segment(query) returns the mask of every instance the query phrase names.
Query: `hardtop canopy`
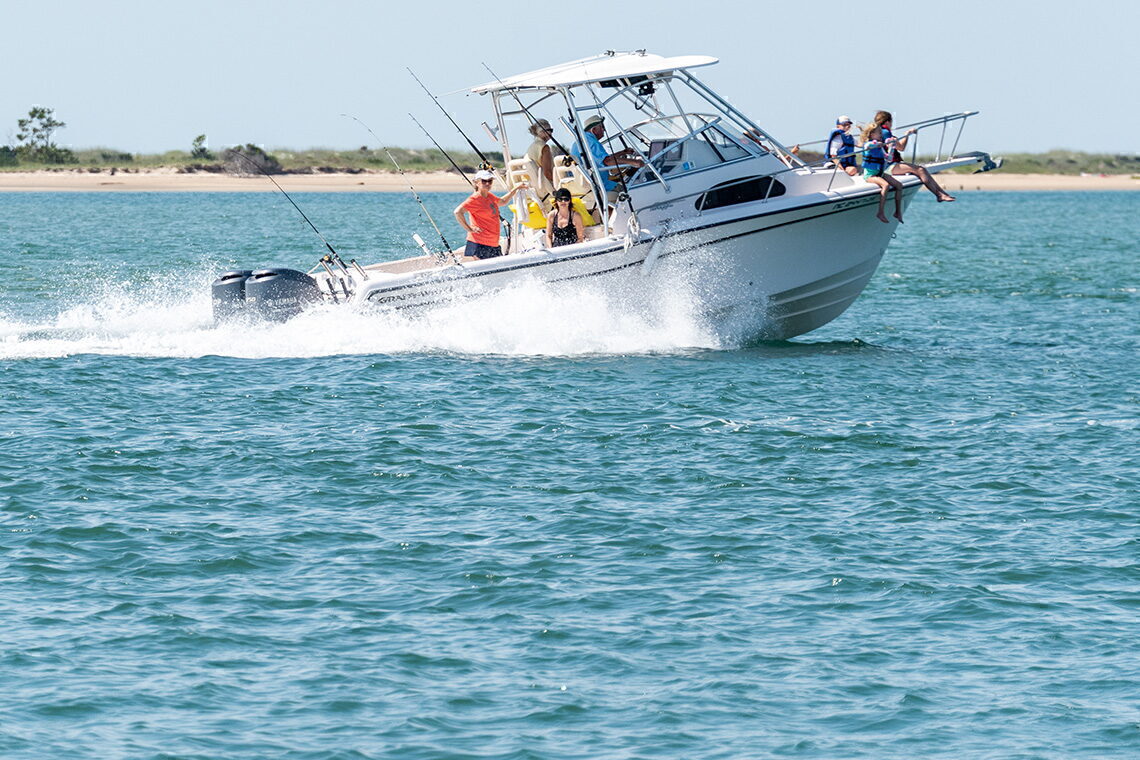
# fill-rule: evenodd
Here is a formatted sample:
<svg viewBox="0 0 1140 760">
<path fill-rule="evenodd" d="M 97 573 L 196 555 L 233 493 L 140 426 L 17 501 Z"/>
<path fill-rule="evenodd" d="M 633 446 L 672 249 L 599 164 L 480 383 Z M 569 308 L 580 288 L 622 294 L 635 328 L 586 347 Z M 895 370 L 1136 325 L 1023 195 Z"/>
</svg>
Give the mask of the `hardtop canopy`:
<svg viewBox="0 0 1140 760">
<path fill-rule="evenodd" d="M 641 51 L 623 52 L 608 51 L 600 55 L 529 72 L 471 88 L 472 93 L 483 94 L 513 89 L 570 87 L 585 84 L 672 72 L 677 69 L 688 69 L 711 65 L 719 61 L 714 57 L 697 55 L 665 57 Z"/>
</svg>

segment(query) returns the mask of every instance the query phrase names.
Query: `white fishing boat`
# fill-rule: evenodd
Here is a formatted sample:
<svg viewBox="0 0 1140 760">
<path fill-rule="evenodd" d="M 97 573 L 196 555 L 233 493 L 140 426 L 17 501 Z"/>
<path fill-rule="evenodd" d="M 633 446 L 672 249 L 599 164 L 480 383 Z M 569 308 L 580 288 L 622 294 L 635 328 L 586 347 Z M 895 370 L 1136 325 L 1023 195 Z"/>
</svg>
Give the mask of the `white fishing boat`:
<svg viewBox="0 0 1140 760">
<path fill-rule="evenodd" d="M 505 165 L 497 170 L 497 194 L 527 182 L 529 202 L 515 202 L 503 239 L 505 256 L 479 260 L 462 258 L 462 250 L 435 253 L 420 241 L 423 256 L 363 265 L 328 255 L 308 274 L 290 270 L 228 272 L 213 285 L 215 314 L 219 319 L 247 312 L 273 318 L 289 317 L 312 303 L 330 302 L 398 309 L 417 309 L 453 299 L 476 297 L 530 277 L 549 284 L 595 281 L 620 292 L 667 293 L 682 287 L 712 330 L 738 339 L 783 339 L 809 332 L 836 318 L 859 296 L 879 264 L 899 222 L 876 219 L 880 188 L 824 162 L 805 162 L 692 73 L 717 61 L 707 56 L 665 57 L 640 51 L 612 52 L 479 85 L 470 91 L 489 98 L 494 122 L 483 125 L 501 147 Z M 538 117 L 551 121 L 560 145 L 586 144 L 584 124 L 596 114 L 605 117 L 607 152 L 626 150 L 643 162 L 608 203 L 604 189 L 611 168 L 593 165 L 586 150 L 580 163 L 560 156 L 554 163 L 554 186 L 568 188 L 589 222 L 582 242 L 547 248 L 542 210 L 549 209 L 547 197 L 536 203 L 542 183 L 537 165 L 526 157 L 527 127 Z M 963 125 L 975 112 L 965 112 L 913 124 L 923 135 L 940 132 L 934 160 L 925 164 L 930 173 L 977 163 L 983 171 L 996 166 L 984 152 L 956 153 Z M 907 203 L 921 187 L 917 176 L 900 176 Z M 918 134 L 907 148 L 917 152 Z"/>
</svg>

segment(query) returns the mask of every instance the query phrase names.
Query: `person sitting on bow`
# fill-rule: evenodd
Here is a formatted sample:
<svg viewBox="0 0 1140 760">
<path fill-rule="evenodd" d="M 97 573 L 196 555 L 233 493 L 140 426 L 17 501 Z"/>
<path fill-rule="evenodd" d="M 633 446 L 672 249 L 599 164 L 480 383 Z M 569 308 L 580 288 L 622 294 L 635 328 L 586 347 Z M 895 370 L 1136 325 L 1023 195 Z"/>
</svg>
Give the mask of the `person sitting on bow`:
<svg viewBox="0 0 1140 760">
<path fill-rule="evenodd" d="M 857 176 L 859 172 L 855 156 L 856 146 L 854 138 L 850 132 L 853 122 L 848 116 L 840 115 L 836 121 L 836 127 L 830 133 L 825 151 L 825 156 L 849 175 Z"/>
<path fill-rule="evenodd" d="M 917 176 L 925 187 L 936 197 L 939 202 L 947 202 L 956 201 L 955 197 L 945 191 L 926 168 L 920 165 L 903 161 L 902 152 L 906 147 L 908 139 L 918 131 L 914 128 L 910 129 L 900 138 L 894 138 L 891 131 L 893 126 L 893 115 L 889 112 L 881 110 L 875 114 L 871 125 L 882 128 L 883 140 L 888 141 L 895 140 L 894 149 L 888 154 L 888 173 L 895 176 L 910 174 Z"/>
<path fill-rule="evenodd" d="M 887 192 L 893 188 L 895 195 L 895 217 L 901 224 L 903 192 L 902 184 L 889 173 L 889 153 L 894 147 L 894 139 L 884 139 L 883 128 L 870 123 L 863 131 L 862 136 L 863 176 L 866 181 L 879 187 L 879 200 L 876 218 L 885 223 L 889 222 L 884 212 Z"/>
</svg>

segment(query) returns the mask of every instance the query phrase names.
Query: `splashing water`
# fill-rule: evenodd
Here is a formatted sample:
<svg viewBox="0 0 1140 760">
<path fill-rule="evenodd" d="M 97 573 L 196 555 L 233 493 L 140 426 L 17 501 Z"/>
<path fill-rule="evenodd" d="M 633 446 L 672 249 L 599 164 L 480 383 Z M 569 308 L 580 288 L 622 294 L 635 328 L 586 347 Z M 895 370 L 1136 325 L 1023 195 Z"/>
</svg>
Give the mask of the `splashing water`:
<svg viewBox="0 0 1140 760">
<path fill-rule="evenodd" d="M 208 282 L 211 275 L 202 270 L 181 278 L 170 278 L 141 287 L 122 282 L 102 284 L 49 317 L 28 321 L 9 314 L 0 314 L 0 358 L 27 358 L 85 354 L 179 357 L 214 355 L 254 358 L 441 351 L 458 353 L 517 355 L 564 355 L 654 353 L 686 348 L 717 348 L 720 340 L 708 330 L 683 285 L 664 293 L 631 293 L 631 288 L 605 287 L 596 284 L 554 288 L 535 280 L 524 280 L 500 291 L 414 313 L 366 310 L 332 305 L 314 308 L 284 323 L 241 322 L 213 325 Z"/>
</svg>

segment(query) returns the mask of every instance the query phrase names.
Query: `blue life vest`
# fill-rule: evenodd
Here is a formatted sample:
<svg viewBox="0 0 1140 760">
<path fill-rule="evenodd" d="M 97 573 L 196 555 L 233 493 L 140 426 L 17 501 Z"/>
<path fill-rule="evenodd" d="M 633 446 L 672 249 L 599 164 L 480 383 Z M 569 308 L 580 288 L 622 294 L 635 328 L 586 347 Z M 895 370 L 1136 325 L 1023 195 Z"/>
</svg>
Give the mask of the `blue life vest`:
<svg viewBox="0 0 1140 760">
<path fill-rule="evenodd" d="M 837 135 L 841 136 L 842 144 L 840 151 L 839 165 L 843 167 L 852 167 L 856 166 L 855 151 L 855 141 L 853 136 L 845 130 L 836 127 L 829 136 L 827 146 L 828 158 L 835 158 L 836 156 L 830 154 L 831 144 Z"/>
<path fill-rule="evenodd" d="M 887 162 L 883 147 L 883 143 L 878 141 L 873 141 L 865 144 L 862 151 L 863 163 L 864 171 L 870 171 L 878 173 L 882 172 Z"/>
</svg>

